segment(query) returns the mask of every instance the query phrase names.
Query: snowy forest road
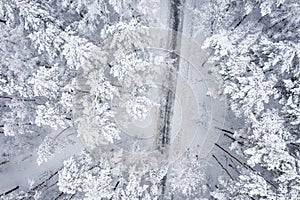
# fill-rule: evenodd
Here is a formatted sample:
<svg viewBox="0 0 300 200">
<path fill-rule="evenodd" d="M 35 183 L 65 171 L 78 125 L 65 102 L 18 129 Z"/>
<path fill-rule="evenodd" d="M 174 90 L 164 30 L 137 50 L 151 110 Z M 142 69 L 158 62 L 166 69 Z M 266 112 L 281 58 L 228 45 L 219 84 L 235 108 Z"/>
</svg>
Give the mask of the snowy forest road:
<svg viewBox="0 0 300 200">
<path fill-rule="evenodd" d="M 169 12 L 168 25 L 170 30 L 156 29 L 150 30 L 152 36 L 155 40 L 160 41 L 155 48 L 160 48 L 168 51 L 172 57 L 176 59 L 172 66 L 168 72 L 164 83 L 167 90 L 165 95 L 161 95 L 167 99 L 161 106 L 162 113 L 159 125 L 159 137 L 161 140 L 161 147 L 168 147 L 165 153 L 168 154 L 169 160 L 174 160 L 188 149 L 193 147 L 198 149 L 199 153 L 199 157 L 205 158 L 212 148 L 214 143 L 219 138 L 219 132 L 215 127 L 223 127 L 226 105 L 225 99 L 218 94 L 220 84 L 211 71 L 212 64 L 208 63 L 209 57 L 209 53 L 202 49 L 203 41 L 205 40 L 205 36 L 201 34 L 201 38 L 197 38 L 197 43 L 190 33 L 193 31 L 195 20 L 192 15 L 186 7 L 192 7 L 196 4 L 202 2 L 197 2 L 190 0 L 186 0 L 183 5 L 179 0 L 174 1 L 170 0 L 168 8 Z"/>
<path fill-rule="evenodd" d="M 179 69 L 180 56 L 174 52 L 176 48 L 180 46 L 180 38 L 178 38 L 178 32 L 182 32 L 183 16 L 182 10 L 180 10 L 180 6 L 181 2 L 180 0 L 171 0 L 169 4 L 170 5 L 169 14 L 169 25 L 171 28 L 170 42 L 170 46 L 168 51 L 170 55 L 170 58 L 175 60 L 172 67 L 168 71 L 166 75 L 166 82 L 165 82 L 166 94 L 162 96 L 166 97 L 165 101 L 160 104 L 161 108 L 160 109 L 160 116 L 158 124 L 159 124 L 158 131 L 159 131 L 158 138 L 158 144 L 159 151 L 163 154 L 168 153 L 168 147 L 170 144 L 170 134 L 171 126 L 170 128 L 171 121 L 173 114 L 173 109 L 175 101 L 176 86 L 177 78 L 177 73 Z M 163 199 L 166 188 L 167 175 L 165 175 L 161 181 L 162 191 L 161 196 Z"/>
<path fill-rule="evenodd" d="M 195 23 L 185 7 L 184 3 L 188 3 L 193 6 L 196 2 L 189 0 L 184 1 L 176 0 L 169 0 L 168 11 L 169 14 L 168 23 L 169 30 L 165 31 L 161 31 L 153 30 L 153 38 L 160 41 L 164 41 L 164 44 L 159 43 L 159 47 L 168 51 L 171 58 L 176 60 L 166 74 L 166 78 L 163 84 L 166 89 L 161 96 L 165 98 L 160 105 L 160 114 L 158 118 L 158 128 L 157 145 L 160 152 L 166 156 L 168 161 L 172 162 L 176 160 L 190 148 L 196 149 L 198 153 L 199 158 L 204 158 L 208 155 L 219 136 L 219 132 L 215 127 L 223 127 L 223 122 L 225 115 L 226 103 L 218 94 L 218 82 L 210 71 L 211 65 L 207 61 L 210 55 L 201 48 L 202 45 L 194 41 L 190 35 L 190 33 Z M 162 191 L 161 197 L 163 198 L 168 189 L 168 173 L 163 179 L 161 183 Z M 205 39 L 203 35 L 202 41 Z"/>
<path fill-rule="evenodd" d="M 167 51 L 173 59 L 176 59 L 172 66 L 167 70 L 165 78 L 162 83 L 165 88 L 161 96 L 163 98 L 160 108 L 160 114 L 158 117 L 158 135 L 157 144 L 160 151 L 165 153 L 172 160 L 176 159 L 190 147 L 197 147 L 199 152 L 199 157 L 205 158 L 212 148 L 214 143 L 219 138 L 219 132 L 215 127 L 222 127 L 224 119 L 226 106 L 225 98 L 218 94 L 220 84 L 211 71 L 212 64 L 208 62 L 210 54 L 201 48 L 206 36 L 201 36 L 196 43 L 190 34 L 194 26 L 195 20 L 186 8 L 182 1 L 176 0 L 170 0 L 168 7 L 168 31 L 164 28 L 152 28 L 149 33 L 156 42 L 153 47 Z M 184 3 L 190 6 L 202 2 L 197 2 L 190 0 L 186 0 Z M 162 12 L 167 8 L 161 8 Z"/>
<path fill-rule="evenodd" d="M 173 111 L 176 89 L 177 75 L 178 69 L 179 71 L 180 55 L 174 52 L 176 48 L 180 47 L 180 38 L 178 38 L 178 32 L 182 32 L 183 16 L 182 10 L 179 9 L 181 1 L 179 0 L 171 0 L 169 4 L 170 8 L 169 9 L 169 25 L 171 28 L 171 33 L 169 37 L 169 49 L 167 49 L 170 55 L 170 58 L 175 60 L 172 66 L 166 73 L 166 79 L 164 83 L 165 92 L 162 96 L 166 98 L 162 103 L 161 101 L 160 110 L 160 116 L 158 124 L 159 124 L 158 130 L 159 132 L 157 144 L 158 148 L 161 153 L 167 153 L 166 151 L 167 147 L 170 143 L 170 128 L 171 120 L 173 115 Z"/>
</svg>

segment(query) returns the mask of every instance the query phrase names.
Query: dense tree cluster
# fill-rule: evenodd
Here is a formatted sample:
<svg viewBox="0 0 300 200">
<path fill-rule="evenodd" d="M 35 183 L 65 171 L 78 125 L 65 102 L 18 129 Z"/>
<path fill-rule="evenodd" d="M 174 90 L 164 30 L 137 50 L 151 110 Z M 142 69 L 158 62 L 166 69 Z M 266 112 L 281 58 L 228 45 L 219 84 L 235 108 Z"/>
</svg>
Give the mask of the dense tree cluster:
<svg viewBox="0 0 300 200">
<path fill-rule="evenodd" d="M 232 147 L 237 149 L 247 157 L 248 168 L 259 166 L 268 172 L 268 179 L 273 183 L 267 182 L 251 170 L 242 170 L 238 180 L 227 183 L 223 181 L 223 189 L 218 189 L 213 196 L 219 199 L 236 198 L 240 199 L 251 198 L 284 199 L 297 199 L 300 195 L 299 184 L 300 179 L 299 156 L 299 84 L 299 38 L 300 26 L 299 19 L 295 13 L 299 13 L 300 5 L 298 1 L 288 0 L 290 1 L 248 1 L 244 4 L 239 5 L 238 9 L 244 9 L 246 14 L 229 28 L 222 28 L 206 40 L 205 47 L 212 47 L 214 54 L 213 59 L 216 63 L 215 71 L 224 82 L 222 90 L 228 96 L 231 109 L 236 115 L 244 120 L 244 126 L 235 132 L 236 141 Z"/>
<path fill-rule="evenodd" d="M 35 155 L 38 166 L 43 164 L 68 147 L 80 142 L 77 135 L 83 139 L 89 151 L 85 150 L 64 161 L 62 168 L 50 173 L 49 177 L 39 183 L 32 183 L 28 191 L 16 191 L 18 186 L 3 194 L 9 199 L 37 199 L 46 197 L 56 199 L 62 196 L 81 199 L 159 199 L 163 195 L 171 199 L 195 199 L 212 189 L 204 183 L 207 177 L 204 172 L 206 165 L 200 162 L 192 153 L 188 152 L 176 163 L 158 163 L 159 155 L 150 155 L 133 145 L 130 153 L 111 147 L 122 140 L 122 131 L 115 120 L 116 113 L 121 110 L 127 113 L 122 119 L 126 123 L 136 120 L 143 120 L 149 112 L 149 108 L 158 104 L 150 99 L 148 93 L 156 78 L 161 76 L 161 66 L 168 67 L 175 61 L 167 54 L 156 54 L 146 48 L 150 41 L 148 26 L 160 26 L 157 14 L 161 1 L 157 0 L 94 0 L 51 0 L 47 1 L 35 0 L 1 0 L 0 7 L 0 142 L 3 147 L 0 166 L 17 159 L 24 160 Z M 245 163 L 238 161 L 239 165 L 234 169 L 237 175 L 233 177 L 216 157 L 217 162 L 228 174 L 229 178 L 219 177 L 219 185 L 209 194 L 216 199 L 300 199 L 300 139 L 299 135 L 300 115 L 300 17 L 300 4 L 298 0 L 208 0 L 203 2 L 204 6 L 194 7 L 188 4 L 182 7 L 197 19 L 191 31 L 194 38 L 203 33 L 207 38 L 203 47 L 211 50 L 211 61 L 215 64 L 212 71 L 223 83 L 219 91 L 227 96 L 230 108 L 236 116 L 243 121 L 242 127 L 236 127 L 232 137 L 231 150 L 245 159 Z M 96 160 L 90 152 L 100 155 Z M 168 185 L 164 182 L 168 178 Z"/>
<path fill-rule="evenodd" d="M 120 138 L 120 131 L 113 119 L 115 114 L 112 98 L 117 96 L 124 105 L 126 110 L 133 119 L 143 119 L 152 102 L 145 95 L 147 89 L 143 86 L 151 83 L 151 77 L 158 68 L 149 67 L 169 62 L 164 56 L 153 55 L 143 48 L 147 41 L 147 24 L 152 23 L 150 16 L 155 20 L 154 14 L 158 8 L 158 1 L 85 1 L 27 1 L 3 0 L 0 6 L 1 49 L 0 53 L 1 65 L 0 81 L 1 87 L 1 129 L 5 136 L 13 136 L 2 141 L 9 147 L 7 141 L 19 139 L 37 151 L 37 163 L 40 165 L 52 158 L 58 152 L 77 141 L 76 134 L 69 134 L 76 128 L 77 135 L 87 140 L 91 149 L 100 145 L 108 145 Z M 60 190 L 66 194 L 82 196 L 88 199 L 99 198 L 133 199 L 143 197 L 151 199 L 159 195 L 157 184 L 161 181 L 162 177 L 156 178 L 149 173 L 150 168 L 141 172 L 137 170 L 138 166 L 124 169 L 120 166 L 113 167 L 113 158 L 103 155 L 103 159 L 97 163 L 88 153 L 84 152 L 65 161 L 64 166 L 59 172 L 58 185 Z M 37 188 L 33 191 L 12 194 L 9 198 L 40 198 L 48 193 Z M 29 138 L 43 137 L 43 140 L 35 140 L 38 144 L 29 142 Z M 12 149 L 5 150 L 6 154 L 17 151 Z M 51 134 L 52 130 L 61 131 L 56 135 Z M 150 181 L 145 183 L 141 179 Z M 151 7 L 148 11 L 145 6 Z M 152 184 L 151 179 L 157 182 Z"/>
</svg>

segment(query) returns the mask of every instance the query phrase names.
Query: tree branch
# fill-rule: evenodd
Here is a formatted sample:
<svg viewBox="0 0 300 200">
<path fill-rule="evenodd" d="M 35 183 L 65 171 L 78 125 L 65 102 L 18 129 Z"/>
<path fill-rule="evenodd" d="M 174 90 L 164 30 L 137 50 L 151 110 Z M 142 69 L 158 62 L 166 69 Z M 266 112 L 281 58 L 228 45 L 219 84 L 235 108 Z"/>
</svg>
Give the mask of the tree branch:
<svg viewBox="0 0 300 200">
<path fill-rule="evenodd" d="M 47 190 L 52 187 L 58 183 L 58 181 L 55 182 L 49 186 L 48 187 L 46 190 Z"/>
<path fill-rule="evenodd" d="M 221 167 L 227 174 L 232 180 L 234 180 L 232 176 L 229 172 L 222 164 L 213 153 L 212 155 L 213 157 Z"/>
<path fill-rule="evenodd" d="M 300 145 L 292 142 L 290 144 L 299 148 L 300 148 Z"/>
<path fill-rule="evenodd" d="M 56 175 L 59 173 L 57 172 L 61 170 L 60 169 L 62 169 L 61 167 L 59 170 L 58 170 L 47 178 L 47 179 L 42 182 L 30 190 L 29 192 L 32 192 L 37 189 L 51 179 Z"/>
<path fill-rule="evenodd" d="M 5 192 L 1 194 L 0 195 L 1 196 L 7 195 L 20 188 L 19 187 L 19 186 L 14 187 L 16 188 L 10 189 L 10 190 Z"/>
<path fill-rule="evenodd" d="M 89 94 L 90 92 L 89 91 L 79 90 L 81 89 L 76 89 L 77 92 Z"/>
<path fill-rule="evenodd" d="M 69 199 L 69 200 L 73 198 L 76 194 L 77 193 L 75 193 L 71 195 Z"/>
<path fill-rule="evenodd" d="M 244 143 L 240 141 L 239 141 L 233 137 L 225 133 L 224 134 L 225 136 L 233 140 L 234 141 L 238 141 L 236 142 L 242 146 L 244 146 Z"/>
<path fill-rule="evenodd" d="M 234 156 L 229 152 L 222 147 L 216 143 L 214 144 L 218 147 L 231 157 L 235 160 L 241 165 L 247 169 L 250 169 L 251 170 L 261 177 L 268 183 L 272 186 L 277 189 L 277 186 L 275 185 L 264 177 L 264 176 L 261 175 L 255 170 L 251 167 L 246 164 L 241 162 L 239 159 Z"/>
<path fill-rule="evenodd" d="M 53 200 L 57 200 L 65 193 L 62 192 Z"/>
<path fill-rule="evenodd" d="M 224 129 L 218 127 L 214 127 L 217 129 L 230 134 L 233 135 L 234 135 L 234 132 Z M 248 139 L 244 137 L 242 137 L 244 136 L 239 136 L 239 138 L 244 139 Z"/>
<path fill-rule="evenodd" d="M 220 144 L 215 143 L 215 145 L 227 154 L 239 163 L 239 164 L 243 166 L 247 169 L 249 169 L 249 168 L 246 164 L 241 162 L 239 159 L 234 156 L 229 152 L 219 145 Z"/>
<path fill-rule="evenodd" d="M 6 96 L 0 96 L 0 98 L 5 99 L 14 99 L 12 97 Z"/>
<path fill-rule="evenodd" d="M 13 98 L 14 97 L 6 96 L 0 96 L 0 98 L 4 99 L 8 99 L 12 100 Z M 28 101 L 35 101 L 35 99 L 21 99 L 19 100 Z"/>
<path fill-rule="evenodd" d="M 120 182 L 121 181 L 118 181 L 113 189 L 115 191 L 117 188 Z"/>
<path fill-rule="evenodd" d="M 2 19 L 0 19 L 0 23 L 2 23 L 6 24 L 7 21 Z"/>
<path fill-rule="evenodd" d="M 217 129 L 230 134 L 233 135 L 234 135 L 234 132 L 224 129 L 222 128 L 216 127 L 214 128 L 218 128 Z"/>
<path fill-rule="evenodd" d="M 242 17 L 238 22 L 231 30 L 232 31 L 236 29 L 237 27 L 241 25 L 241 24 L 250 14 L 256 7 L 259 3 L 260 2 L 256 2 L 256 4 L 255 4 L 250 12 Z"/>
<path fill-rule="evenodd" d="M 3 165 L 9 162 L 9 160 L 5 160 L 1 162 L 0 161 L 0 165 Z"/>
<path fill-rule="evenodd" d="M 72 126 L 68 126 L 68 127 L 64 129 L 53 138 L 55 139 L 59 137 L 59 136 L 71 127 Z"/>
</svg>

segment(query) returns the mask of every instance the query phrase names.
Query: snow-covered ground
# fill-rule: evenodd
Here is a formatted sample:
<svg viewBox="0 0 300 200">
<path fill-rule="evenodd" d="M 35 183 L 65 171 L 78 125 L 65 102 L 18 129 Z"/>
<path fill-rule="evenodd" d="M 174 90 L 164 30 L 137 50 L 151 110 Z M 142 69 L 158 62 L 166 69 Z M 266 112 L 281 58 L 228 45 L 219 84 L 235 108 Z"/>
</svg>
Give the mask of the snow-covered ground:
<svg viewBox="0 0 300 200">
<path fill-rule="evenodd" d="M 38 165 L 37 161 L 38 157 L 37 153 L 37 149 L 34 149 L 33 152 L 29 152 L 30 156 L 23 158 L 19 156 L 15 157 L 14 160 L 10 160 L 10 166 L 9 170 L 0 173 L 0 191 L 7 191 L 15 187 L 16 185 L 20 187 L 20 190 L 28 191 L 31 182 L 34 185 L 38 184 L 41 177 L 45 178 L 49 176 L 48 172 L 54 172 L 61 168 L 61 163 L 68 158 L 73 155 L 80 152 L 84 147 L 79 137 L 74 144 L 70 144 L 65 147 L 63 151 L 59 151 L 54 154 L 52 158 L 49 159 L 45 162 L 40 165 Z M 66 130 L 65 134 L 75 134 L 75 130 Z M 57 130 L 52 133 L 54 136 L 61 132 L 61 130 Z"/>
<path fill-rule="evenodd" d="M 297 0 L 274 1 L 172 0 L 120 0 L 25 1 L 5 0 L 0 3 L 0 108 L 0 143 L 0 199 L 19 199 L 134 199 L 202 199 L 206 198 L 229 199 L 299 199 L 299 125 L 300 121 L 299 102 L 299 17 L 300 5 Z M 231 110 L 226 114 L 227 103 L 224 96 L 225 93 Z"/>
</svg>

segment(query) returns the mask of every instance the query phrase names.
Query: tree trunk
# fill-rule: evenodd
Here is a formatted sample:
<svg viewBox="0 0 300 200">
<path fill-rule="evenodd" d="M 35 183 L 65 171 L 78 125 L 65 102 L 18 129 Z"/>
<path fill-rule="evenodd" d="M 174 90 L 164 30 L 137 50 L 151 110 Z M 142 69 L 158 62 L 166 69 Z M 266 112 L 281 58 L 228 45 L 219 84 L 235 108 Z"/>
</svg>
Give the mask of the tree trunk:
<svg viewBox="0 0 300 200">
<path fill-rule="evenodd" d="M 213 153 L 212 155 L 213 157 L 221 167 L 232 180 L 234 180 L 232 176 L 229 172 L 222 164 Z"/>
<path fill-rule="evenodd" d="M 8 191 L 1 194 L 0 193 L 0 197 L 6 195 L 7 195 L 20 188 L 19 187 L 19 186 L 14 187 L 16 188 L 11 189 Z"/>
<path fill-rule="evenodd" d="M 6 24 L 7 21 L 3 20 L 4 19 L 0 19 L 0 23 L 2 23 Z"/>
</svg>

